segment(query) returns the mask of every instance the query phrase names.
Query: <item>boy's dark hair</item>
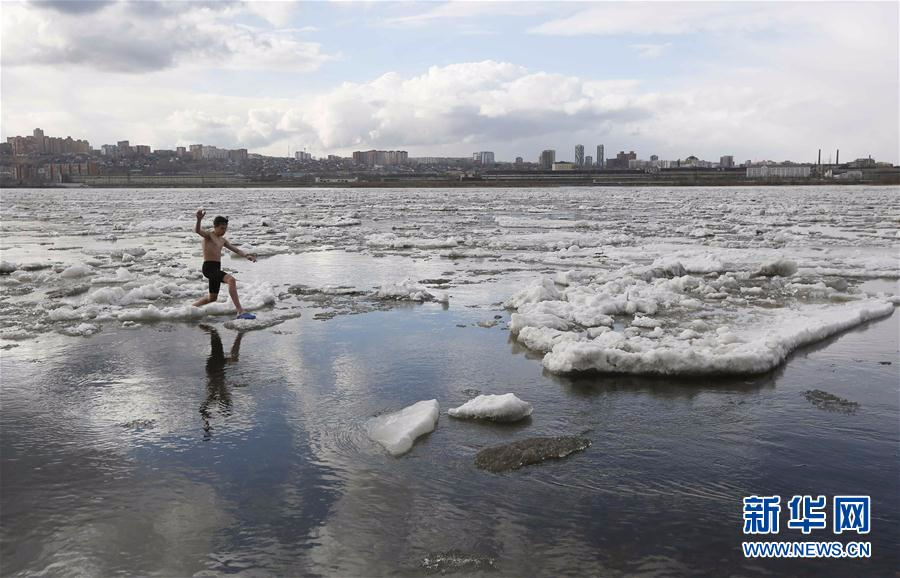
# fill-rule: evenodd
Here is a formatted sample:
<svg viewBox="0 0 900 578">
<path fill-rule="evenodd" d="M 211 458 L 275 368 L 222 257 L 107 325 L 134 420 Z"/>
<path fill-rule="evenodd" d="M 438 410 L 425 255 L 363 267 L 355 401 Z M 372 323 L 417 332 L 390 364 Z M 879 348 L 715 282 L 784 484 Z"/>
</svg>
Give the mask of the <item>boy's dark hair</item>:
<svg viewBox="0 0 900 578">
<path fill-rule="evenodd" d="M 217 226 L 221 224 L 228 224 L 228 218 L 223 216 L 216 216 L 213 221 L 213 226 Z"/>
</svg>

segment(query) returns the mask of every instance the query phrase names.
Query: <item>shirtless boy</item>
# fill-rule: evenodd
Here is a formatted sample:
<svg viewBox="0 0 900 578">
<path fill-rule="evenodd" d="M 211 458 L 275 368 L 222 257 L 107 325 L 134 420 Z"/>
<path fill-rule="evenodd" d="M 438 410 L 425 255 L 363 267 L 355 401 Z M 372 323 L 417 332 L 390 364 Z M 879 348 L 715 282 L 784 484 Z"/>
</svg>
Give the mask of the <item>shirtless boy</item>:
<svg viewBox="0 0 900 578">
<path fill-rule="evenodd" d="M 203 237 L 202 246 L 204 262 L 202 268 L 203 275 L 209 279 L 209 294 L 195 302 L 193 306 L 198 307 L 216 301 L 221 283 L 226 283 L 229 288 L 229 294 L 237 312 L 237 319 L 255 319 L 255 315 L 244 312 L 239 300 L 236 287 L 236 279 L 231 275 L 221 271 L 221 259 L 223 247 L 253 262 L 257 260 L 255 255 L 246 253 L 230 244 L 224 237 L 228 226 L 228 221 L 227 217 L 217 216 L 213 222 L 213 229 L 207 230 L 201 229 L 201 222 L 206 213 L 203 209 L 199 209 L 196 214 L 195 232 Z"/>
</svg>

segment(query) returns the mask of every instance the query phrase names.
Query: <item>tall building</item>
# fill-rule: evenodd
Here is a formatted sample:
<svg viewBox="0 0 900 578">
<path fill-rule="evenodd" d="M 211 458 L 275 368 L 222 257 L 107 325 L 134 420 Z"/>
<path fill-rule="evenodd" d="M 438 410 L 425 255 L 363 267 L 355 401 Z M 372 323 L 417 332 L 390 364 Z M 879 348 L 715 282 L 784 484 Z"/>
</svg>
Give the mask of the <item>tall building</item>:
<svg viewBox="0 0 900 578">
<path fill-rule="evenodd" d="M 34 139 L 37 153 L 42 154 L 49 152 L 45 143 L 45 136 L 43 130 L 39 128 L 34 128 L 33 135 Z"/>
<path fill-rule="evenodd" d="M 584 145 L 578 144 L 575 148 L 575 162 L 576 166 L 580 168 L 584 166 Z"/>
<path fill-rule="evenodd" d="M 720 168 L 734 168 L 734 160 L 732 155 L 728 155 L 720 157 Z"/>
<path fill-rule="evenodd" d="M 593 165 L 593 157 L 589 155 L 585 157 L 585 161 L 584 164 L 586 168 L 591 168 Z"/>
<path fill-rule="evenodd" d="M 539 161 L 541 168 L 545 170 L 550 170 L 555 162 L 555 150 L 551 149 L 546 150 L 542 151 Z"/>
<path fill-rule="evenodd" d="M 490 151 L 482 151 L 473 153 L 473 160 L 477 163 L 488 166 L 495 163 L 494 157 L 494 153 Z"/>
<path fill-rule="evenodd" d="M 596 164 L 597 168 L 601 169 L 605 167 L 604 145 L 601 144 L 597 146 Z"/>
</svg>

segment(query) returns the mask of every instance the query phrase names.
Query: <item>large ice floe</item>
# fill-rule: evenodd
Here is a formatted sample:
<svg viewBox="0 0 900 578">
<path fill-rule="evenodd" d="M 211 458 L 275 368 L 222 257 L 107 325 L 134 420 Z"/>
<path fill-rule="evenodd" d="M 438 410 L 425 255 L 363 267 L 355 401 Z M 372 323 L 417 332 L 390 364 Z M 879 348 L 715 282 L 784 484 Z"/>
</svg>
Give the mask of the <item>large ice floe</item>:
<svg viewBox="0 0 900 578">
<path fill-rule="evenodd" d="M 436 399 L 418 402 L 397 412 L 371 418 L 367 423 L 367 432 L 370 437 L 381 445 L 392 455 L 399 456 L 409 451 L 417 438 L 434 430 L 439 417 L 439 405 Z"/>
<path fill-rule="evenodd" d="M 501 395 L 480 395 L 459 407 L 450 409 L 448 413 L 451 417 L 463 419 L 482 419 L 503 422 L 512 422 L 520 420 L 532 414 L 533 406 L 517 397 L 513 392 Z"/>
<path fill-rule="evenodd" d="M 518 311 L 511 316 L 510 331 L 520 343 L 533 350 L 545 352 L 542 365 L 552 373 L 591 371 L 610 373 L 677 375 L 706 374 L 747 374 L 767 372 L 780 364 L 793 350 L 865 322 L 891 314 L 896 300 L 886 295 L 869 295 L 832 278 L 796 276 L 797 265 L 781 258 L 767 262 L 745 264 L 745 269 L 690 275 L 681 263 L 663 259 L 648 266 L 632 265 L 611 273 L 557 277 L 569 286 L 560 286 L 545 277 L 508 298 L 505 305 Z"/>
</svg>

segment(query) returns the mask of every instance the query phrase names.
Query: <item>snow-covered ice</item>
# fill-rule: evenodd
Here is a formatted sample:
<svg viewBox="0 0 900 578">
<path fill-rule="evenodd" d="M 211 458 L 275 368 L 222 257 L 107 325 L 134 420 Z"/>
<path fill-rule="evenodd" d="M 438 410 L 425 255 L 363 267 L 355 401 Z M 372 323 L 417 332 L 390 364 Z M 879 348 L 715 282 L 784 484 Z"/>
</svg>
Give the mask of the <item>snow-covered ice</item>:
<svg viewBox="0 0 900 578">
<path fill-rule="evenodd" d="M 500 395 L 489 394 L 485 395 L 480 395 L 458 407 L 448 410 L 448 416 L 464 419 L 484 419 L 502 422 L 511 422 L 520 420 L 532 414 L 533 406 L 517 397 L 513 392 Z"/>
<path fill-rule="evenodd" d="M 368 435 L 394 456 L 399 456 L 409 451 L 417 438 L 434 430 L 439 417 L 439 405 L 436 399 L 417 402 L 397 412 L 371 418 L 367 423 L 366 427 Z"/>
<path fill-rule="evenodd" d="M 254 264 L 225 252 L 223 268 L 237 278 L 242 304 L 265 319 L 312 308 L 308 320 L 387 309 L 404 302 L 438 302 L 457 310 L 505 306 L 513 311 L 507 328 L 522 346 L 548 354 L 551 367 L 592 365 L 572 352 L 622 337 L 619 351 L 660 356 L 674 347 L 697 354 L 701 346 L 722 355 L 721 347 L 757 339 L 756 329 L 788 319 L 810 328 L 810 340 L 824 334 L 830 313 L 863 319 L 854 307 L 881 312 L 877 303 L 897 305 L 899 292 L 884 281 L 899 279 L 900 203 L 895 188 L 862 186 L 783 188 L 555 188 L 420 190 L 399 189 L 187 191 L 141 190 L 142 214 L 136 218 L 129 197 L 98 190 L 4 190 L 1 320 L 5 326 L 19 326 L 17 336 L 59 332 L 75 323 L 112 324 L 233 315 L 234 309 L 224 289 L 219 301 L 195 313 L 188 306 L 206 292 L 192 209 L 216 198 L 211 214 L 234 214 L 229 240 L 262 258 Z M 791 339 L 769 338 L 774 353 Z M 860 289 L 872 280 L 880 282 L 878 291 Z M 624 371 L 644 371 L 642 363 Z"/>
<path fill-rule="evenodd" d="M 837 289 L 821 280 L 793 276 L 797 269 L 791 261 L 777 260 L 741 271 L 725 271 L 700 277 L 688 274 L 678 262 L 629 267 L 572 282 L 558 290 L 550 287 L 550 279 L 537 280 L 507 300 L 507 305 L 518 304 L 516 313 L 511 314 L 510 330 L 525 347 L 546 353 L 543 366 L 554 374 L 589 370 L 612 373 L 663 374 L 734 374 L 766 372 L 783 362 L 793 350 L 864 322 L 891 314 L 894 303 L 885 297 L 871 297 L 859 291 Z M 598 327 L 615 328 L 616 320 L 622 323 L 621 329 L 590 332 Z"/>
<path fill-rule="evenodd" d="M 380 299 L 421 301 L 435 301 L 441 303 L 447 303 L 449 300 L 449 295 L 445 292 L 433 291 L 426 287 L 408 278 L 399 282 L 386 284 L 375 291 L 375 296 Z"/>
</svg>

